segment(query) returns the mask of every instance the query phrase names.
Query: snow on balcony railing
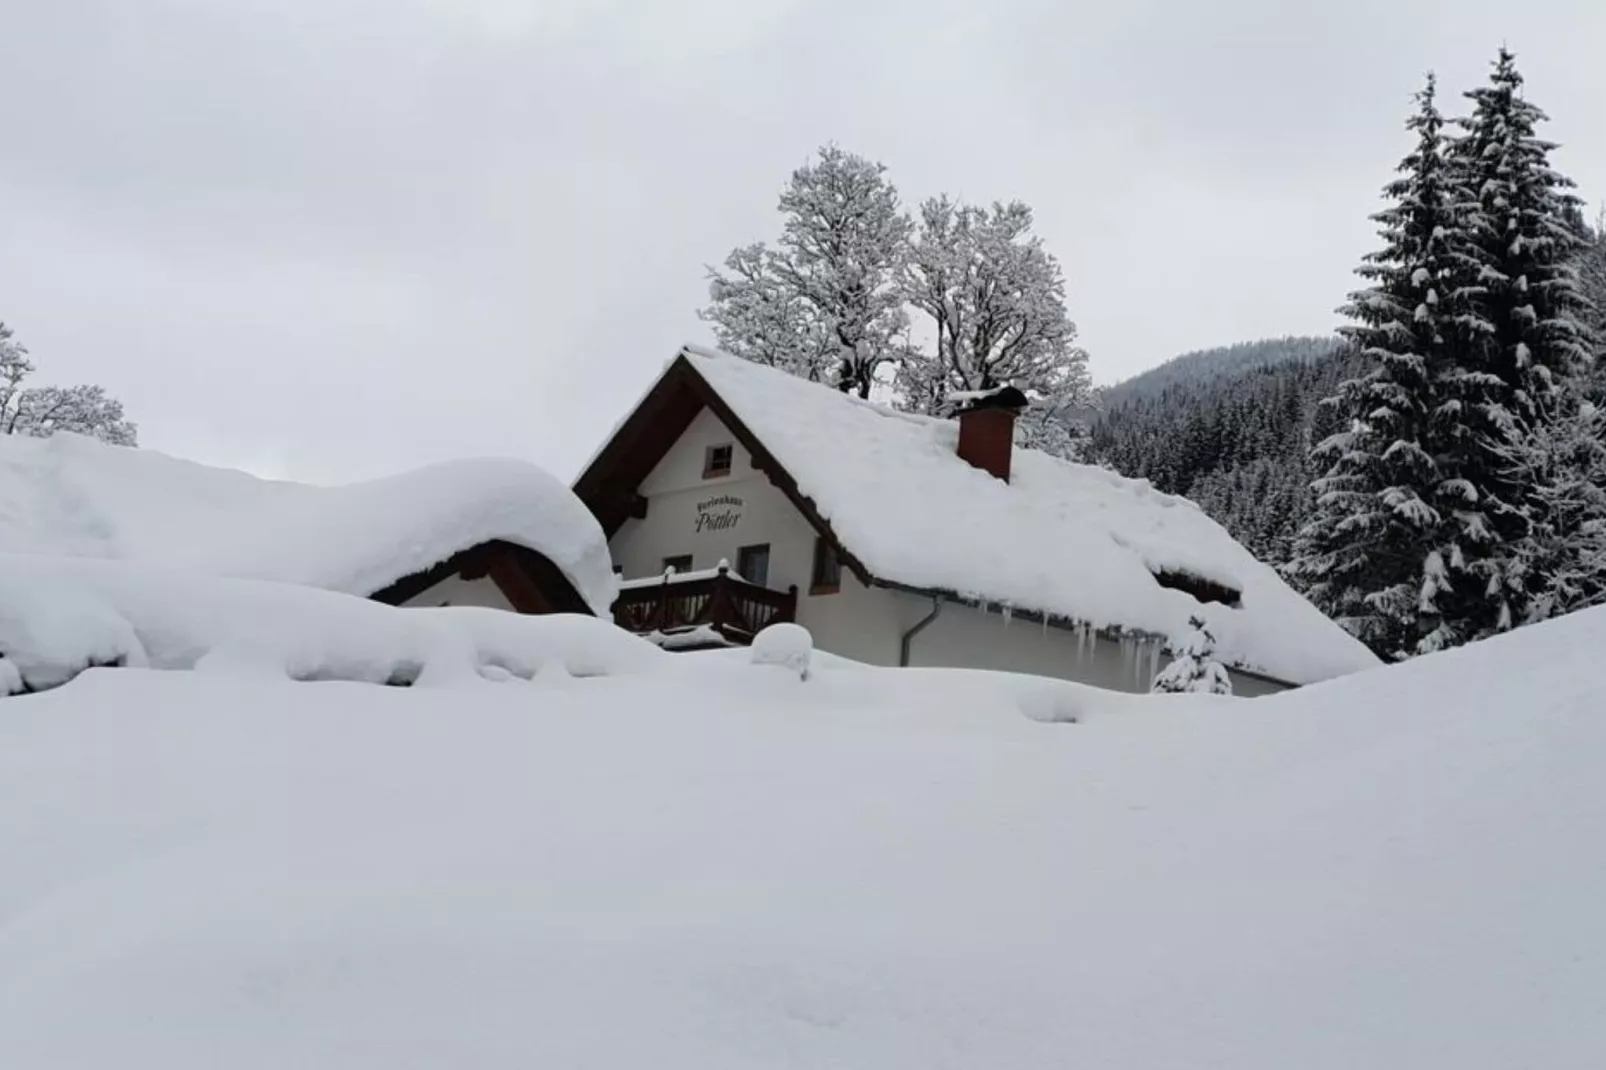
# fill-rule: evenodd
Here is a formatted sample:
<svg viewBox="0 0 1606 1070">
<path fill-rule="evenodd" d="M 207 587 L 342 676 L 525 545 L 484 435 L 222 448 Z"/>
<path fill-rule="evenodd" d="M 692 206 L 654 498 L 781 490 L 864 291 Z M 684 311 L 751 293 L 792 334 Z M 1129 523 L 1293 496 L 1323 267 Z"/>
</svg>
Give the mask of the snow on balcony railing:
<svg viewBox="0 0 1606 1070">
<path fill-rule="evenodd" d="M 666 573 L 663 577 L 624 582 L 612 609 L 615 625 L 638 634 L 668 633 L 708 626 L 733 642 L 745 643 L 769 624 L 794 621 L 798 594 L 795 585 L 783 592 L 744 580 L 722 563 L 717 569 Z"/>
<path fill-rule="evenodd" d="M 722 559 L 716 568 L 679 571 L 674 569 L 668 569 L 663 574 L 622 580 L 618 586 L 621 591 L 660 586 L 666 584 L 680 584 L 715 579 L 722 575 L 731 580 L 746 583 L 752 583 L 730 567 L 727 561 Z"/>
</svg>

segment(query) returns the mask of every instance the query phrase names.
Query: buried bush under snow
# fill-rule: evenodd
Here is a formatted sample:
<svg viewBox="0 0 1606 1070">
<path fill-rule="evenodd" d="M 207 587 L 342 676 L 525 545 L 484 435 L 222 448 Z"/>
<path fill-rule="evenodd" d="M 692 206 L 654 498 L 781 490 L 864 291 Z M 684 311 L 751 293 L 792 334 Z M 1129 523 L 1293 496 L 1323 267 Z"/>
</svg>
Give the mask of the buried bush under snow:
<svg viewBox="0 0 1606 1070">
<path fill-rule="evenodd" d="M 751 659 L 754 665 L 774 665 L 784 667 L 805 681 L 809 677 L 813 646 L 812 636 L 806 628 L 794 623 L 775 623 L 762 630 L 754 639 L 751 646 Z"/>
</svg>

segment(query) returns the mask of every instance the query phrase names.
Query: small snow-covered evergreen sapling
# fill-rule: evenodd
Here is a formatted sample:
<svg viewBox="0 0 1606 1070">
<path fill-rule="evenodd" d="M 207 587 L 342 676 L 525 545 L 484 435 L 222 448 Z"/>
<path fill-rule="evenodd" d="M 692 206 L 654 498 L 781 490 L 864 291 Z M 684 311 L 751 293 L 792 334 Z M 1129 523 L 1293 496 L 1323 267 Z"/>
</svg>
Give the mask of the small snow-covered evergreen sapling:
<svg viewBox="0 0 1606 1070">
<path fill-rule="evenodd" d="M 1190 633 L 1176 652 L 1175 658 L 1155 676 L 1151 686 L 1152 693 L 1206 693 L 1232 695 L 1232 687 L 1227 668 L 1214 657 L 1215 641 L 1202 616 L 1195 614 L 1189 620 Z"/>
</svg>

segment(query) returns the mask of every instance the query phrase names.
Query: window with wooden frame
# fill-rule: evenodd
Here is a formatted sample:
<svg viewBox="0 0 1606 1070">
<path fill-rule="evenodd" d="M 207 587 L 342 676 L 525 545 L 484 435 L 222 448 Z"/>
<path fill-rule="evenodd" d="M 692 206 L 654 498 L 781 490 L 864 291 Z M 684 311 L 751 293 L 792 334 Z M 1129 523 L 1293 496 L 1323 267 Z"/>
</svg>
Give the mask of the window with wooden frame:
<svg viewBox="0 0 1606 1070">
<path fill-rule="evenodd" d="M 705 450 L 705 457 L 703 471 L 703 478 L 708 479 L 724 477 L 732 472 L 734 450 L 732 444 L 726 443 L 708 446 Z"/>
<path fill-rule="evenodd" d="M 823 538 L 817 537 L 815 542 L 810 590 L 810 594 L 822 594 L 835 593 L 840 589 L 841 575 L 841 566 L 840 561 L 833 547 Z"/>
<path fill-rule="evenodd" d="M 663 572 L 684 573 L 692 571 L 693 559 L 692 555 L 677 555 L 663 558 Z"/>
</svg>

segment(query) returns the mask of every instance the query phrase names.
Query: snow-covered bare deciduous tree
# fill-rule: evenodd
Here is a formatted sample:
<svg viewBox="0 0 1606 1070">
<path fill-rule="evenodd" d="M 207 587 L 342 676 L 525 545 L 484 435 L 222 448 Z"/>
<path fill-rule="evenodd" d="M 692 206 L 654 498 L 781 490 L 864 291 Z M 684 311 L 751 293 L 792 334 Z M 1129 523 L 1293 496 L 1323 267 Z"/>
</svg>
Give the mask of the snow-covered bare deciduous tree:
<svg viewBox="0 0 1606 1070">
<path fill-rule="evenodd" d="M 723 263 L 723 270 L 711 273 L 710 294 L 714 304 L 699 315 L 712 323 L 717 342 L 723 350 L 755 362 L 776 367 L 803 378 L 818 381 L 828 372 L 834 344 L 817 309 L 790 285 L 776 268 L 776 252 L 759 243 L 733 250 Z"/>
<path fill-rule="evenodd" d="M 92 436 L 116 445 L 136 445 L 137 427 L 124 417 L 122 404 L 106 394 L 102 387 L 93 385 L 29 387 L 22 384 L 36 369 L 23 346 L 14 341 L 13 331 L 0 322 L 0 433 L 44 438 L 60 430 Z"/>
<path fill-rule="evenodd" d="M 1227 695 L 1233 694 L 1229 673 L 1223 664 L 1215 658 L 1215 640 L 1202 616 L 1194 615 L 1189 620 L 1189 635 L 1175 652 L 1174 659 L 1156 675 L 1151 685 L 1151 693 L 1209 693 Z"/>
<path fill-rule="evenodd" d="M 1334 409 L 1339 429 L 1315 445 L 1311 457 L 1321 474 L 1313 481 L 1314 515 L 1300 534 L 1286 572 L 1317 605 L 1383 657 L 1408 657 L 1431 625 L 1421 623 L 1436 596 L 1429 579 L 1446 515 L 1474 516 L 1477 502 L 1463 500 L 1462 485 L 1441 467 L 1439 439 L 1457 416 L 1440 391 L 1443 378 L 1452 371 L 1454 330 L 1444 292 L 1453 267 L 1456 211 L 1453 186 L 1443 158 L 1442 123 L 1431 75 L 1407 124 L 1418 141 L 1383 192 L 1391 204 L 1374 217 L 1384 244 L 1356 272 L 1371 285 L 1353 294 L 1341 312 L 1354 322 L 1340 331 L 1371 365 L 1366 374 L 1345 382 L 1325 404 Z"/>
<path fill-rule="evenodd" d="M 841 390 L 867 397 L 881 367 L 898 360 L 907 320 L 897 283 L 911 226 L 882 165 L 828 144 L 819 150 L 816 159 L 795 171 L 778 201 L 784 228 L 775 248 L 751 246 L 733 251 L 722 269 L 710 269 L 710 304 L 699 316 L 713 324 L 719 344 L 737 356 L 783 367 L 807 378 L 830 382 Z"/>
<path fill-rule="evenodd" d="M 1074 344 L 1076 329 L 1066 310 L 1064 281 L 1059 264 L 1032 232 L 1031 208 L 1020 202 L 996 203 L 985 209 L 938 196 L 921 205 L 919 233 L 911 245 L 903 277 L 903 293 L 908 303 L 929 317 L 935 340 L 932 353 L 909 353 L 900 368 L 898 387 L 905 404 L 917 411 L 940 412 L 947 395 L 1013 384 L 1034 402 L 1016 425 L 1022 443 L 1066 456 L 1077 442 L 1069 421 L 1072 410 L 1089 402 L 1091 394 L 1086 353 Z"/>
</svg>

